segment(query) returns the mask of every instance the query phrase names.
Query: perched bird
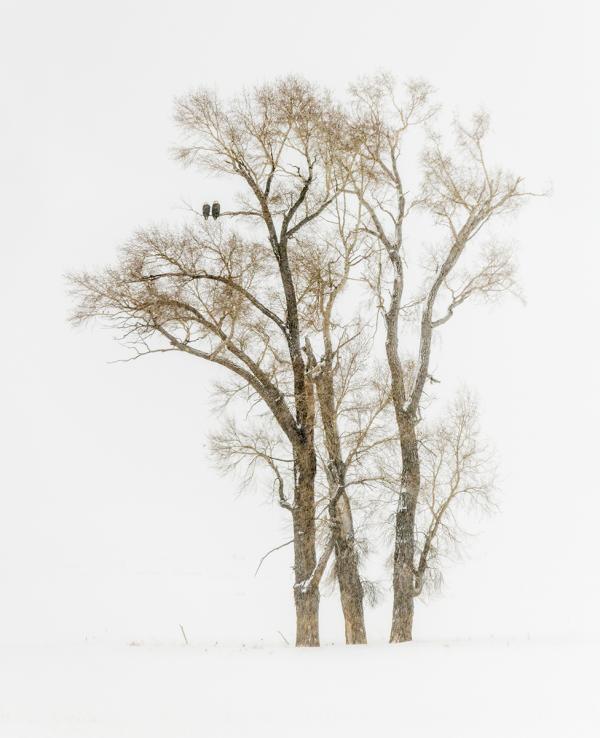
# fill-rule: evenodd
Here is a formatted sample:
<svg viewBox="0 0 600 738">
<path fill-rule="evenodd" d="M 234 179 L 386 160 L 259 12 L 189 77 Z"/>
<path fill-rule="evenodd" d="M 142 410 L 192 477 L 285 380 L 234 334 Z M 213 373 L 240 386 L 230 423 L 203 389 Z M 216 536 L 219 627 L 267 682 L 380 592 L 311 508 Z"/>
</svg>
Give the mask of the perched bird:
<svg viewBox="0 0 600 738">
<path fill-rule="evenodd" d="M 209 203 L 204 203 L 202 209 L 202 214 L 205 220 L 209 217 L 211 210 Z"/>
<path fill-rule="evenodd" d="M 212 205 L 212 210 L 211 212 L 212 216 L 215 220 L 219 217 L 220 213 L 220 204 L 218 201 L 214 201 Z"/>
</svg>

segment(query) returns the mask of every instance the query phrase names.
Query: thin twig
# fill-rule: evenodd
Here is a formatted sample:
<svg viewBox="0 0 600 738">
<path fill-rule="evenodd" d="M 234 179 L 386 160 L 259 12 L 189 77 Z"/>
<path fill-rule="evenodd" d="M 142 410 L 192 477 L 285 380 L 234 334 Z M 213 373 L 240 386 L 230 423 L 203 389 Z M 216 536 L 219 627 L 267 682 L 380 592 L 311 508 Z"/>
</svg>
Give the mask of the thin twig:
<svg viewBox="0 0 600 738">
<path fill-rule="evenodd" d="M 264 555 L 261 558 L 255 572 L 255 576 L 257 575 L 265 559 L 271 554 L 293 543 L 295 539 L 292 539 L 270 550 Z"/>
</svg>

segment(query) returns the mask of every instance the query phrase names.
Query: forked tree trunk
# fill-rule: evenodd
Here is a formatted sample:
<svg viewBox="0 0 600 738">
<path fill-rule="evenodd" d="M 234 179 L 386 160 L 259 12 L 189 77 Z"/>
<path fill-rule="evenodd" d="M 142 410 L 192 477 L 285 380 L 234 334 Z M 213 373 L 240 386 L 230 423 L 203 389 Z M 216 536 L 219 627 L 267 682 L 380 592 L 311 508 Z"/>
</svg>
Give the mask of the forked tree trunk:
<svg viewBox="0 0 600 738">
<path fill-rule="evenodd" d="M 414 558 L 415 552 L 415 516 L 420 484 L 420 467 L 417 441 L 414 424 L 409 421 L 404 421 L 400 428 L 402 457 L 402 480 L 400 497 L 395 520 L 395 539 L 393 569 L 393 605 L 390 643 L 398 643 L 412 640 L 412 631 L 415 590 Z"/>
<path fill-rule="evenodd" d="M 296 471 L 297 475 L 293 516 L 294 548 L 294 597 L 296 612 L 296 646 L 319 646 L 319 588 L 311 583 L 317 562 L 316 551 L 314 485 L 316 470 L 316 461 L 313 448 L 308 447 L 297 453 Z"/>
<path fill-rule="evenodd" d="M 336 574 L 340 591 L 340 596 L 345 626 L 345 639 L 347 644 L 367 644 L 363 605 L 364 593 L 359 574 L 359 570 L 350 505 L 344 492 L 337 501 L 335 513 L 331 516 L 333 526 Z"/>
</svg>

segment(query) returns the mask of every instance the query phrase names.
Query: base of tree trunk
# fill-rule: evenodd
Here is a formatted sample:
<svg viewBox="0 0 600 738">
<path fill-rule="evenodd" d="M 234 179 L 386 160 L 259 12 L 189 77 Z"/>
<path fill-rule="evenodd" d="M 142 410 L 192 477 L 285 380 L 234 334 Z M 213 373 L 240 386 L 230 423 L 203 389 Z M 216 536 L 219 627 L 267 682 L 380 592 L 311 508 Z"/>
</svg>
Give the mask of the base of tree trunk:
<svg viewBox="0 0 600 738">
<path fill-rule="evenodd" d="M 408 642 L 412 641 L 412 632 L 392 632 L 390 636 L 389 642 L 393 644 L 394 643 L 401 643 Z"/>
<path fill-rule="evenodd" d="M 358 563 L 353 542 L 338 534 L 335 547 L 336 557 L 336 572 L 340 593 L 340 597 L 345 626 L 345 636 L 346 644 L 350 645 L 367 643 L 363 603 L 364 593 L 359 574 Z"/>
<path fill-rule="evenodd" d="M 354 601 L 350 603 L 343 603 L 343 608 L 345 623 L 345 641 L 347 645 L 360 645 L 367 644 L 367 640 L 362 603 Z"/>
<path fill-rule="evenodd" d="M 412 593 L 400 592 L 396 590 L 394 593 L 394 602 L 392 618 L 392 624 L 390 636 L 390 643 L 400 643 L 412 640 L 412 633 L 414 606 L 414 601 Z"/>
<path fill-rule="evenodd" d="M 298 647 L 317 647 L 320 645 L 319 638 L 319 594 L 318 589 L 305 592 L 299 587 L 294 587 L 294 594 L 296 613 L 296 640 L 295 645 Z"/>
<path fill-rule="evenodd" d="M 347 628 L 349 627 L 346 624 L 345 637 L 346 641 L 346 645 L 367 645 L 367 639 L 366 634 L 364 628 L 356 630 Z"/>
<path fill-rule="evenodd" d="M 396 621 L 393 621 L 390 636 L 390 643 L 400 643 L 410 641 L 412 641 L 412 611 L 409 618 L 400 619 Z"/>
</svg>

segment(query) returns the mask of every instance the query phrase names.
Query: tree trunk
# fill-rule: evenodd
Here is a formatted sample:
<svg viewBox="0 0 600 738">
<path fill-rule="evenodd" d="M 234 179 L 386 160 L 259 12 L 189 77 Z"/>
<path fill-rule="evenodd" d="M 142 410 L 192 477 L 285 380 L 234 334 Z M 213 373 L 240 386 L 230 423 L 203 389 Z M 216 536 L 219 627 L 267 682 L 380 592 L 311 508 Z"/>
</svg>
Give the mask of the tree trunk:
<svg viewBox="0 0 600 738">
<path fill-rule="evenodd" d="M 418 445 L 414 425 L 411 421 L 404 419 L 400 428 L 402 459 L 402 480 L 400 498 L 395 520 L 395 539 L 393 569 L 393 606 L 390 642 L 395 643 L 412 640 L 412 630 L 415 589 L 414 573 L 415 523 L 416 508 L 420 486 L 420 466 L 418 452 Z"/>
<path fill-rule="evenodd" d="M 319 646 L 319 587 L 312 585 L 311 579 L 315 571 L 317 562 L 316 553 L 314 483 L 316 472 L 316 460 L 313 447 L 309 446 L 298 451 L 296 455 L 296 481 L 293 520 L 294 544 L 294 598 L 296 610 L 296 646 Z"/>
<path fill-rule="evenodd" d="M 294 595 L 296 615 L 296 646 L 318 647 L 320 645 L 319 640 L 319 591 L 318 587 L 310 587 L 305 591 L 299 586 L 295 586 L 294 591 Z"/>
<path fill-rule="evenodd" d="M 344 492 L 337 501 L 335 513 L 331 516 L 332 520 L 336 560 L 336 574 L 339 585 L 341 602 L 345 625 L 345 638 L 347 644 L 367 644 L 367 639 L 364 618 L 363 602 L 364 594 L 362 584 L 360 579 L 352 519 L 349 502 Z"/>
<path fill-rule="evenodd" d="M 323 425 L 328 456 L 328 472 L 331 501 L 329 505 L 329 514 L 333 537 L 336 560 L 336 575 L 339 585 L 341 602 L 345 625 L 345 638 L 347 644 L 367 644 L 363 604 L 364 593 L 359 574 L 358 558 L 356 548 L 351 507 L 345 488 L 346 467 L 343 459 L 339 433 L 337 425 L 330 339 L 325 332 L 325 337 L 327 349 L 322 361 L 323 365 L 315 377 L 315 381 Z M 307 347 L 313 370 L 317 364 L 309 343 Z"/>
<path fill-rule="evenodd" d="M 413 533 L 414 523 L 411 524 L 409 510 L 403 512 L 398 511 L 396 515 L 396 536 L 394 554 L 393 587 L 393 606 L 390 642 L 395 643 L 403 642 L 412 640 L 412 631 L 414 604 L 414 583 L 413 564 L 414 552 Z"/>
</svg>

